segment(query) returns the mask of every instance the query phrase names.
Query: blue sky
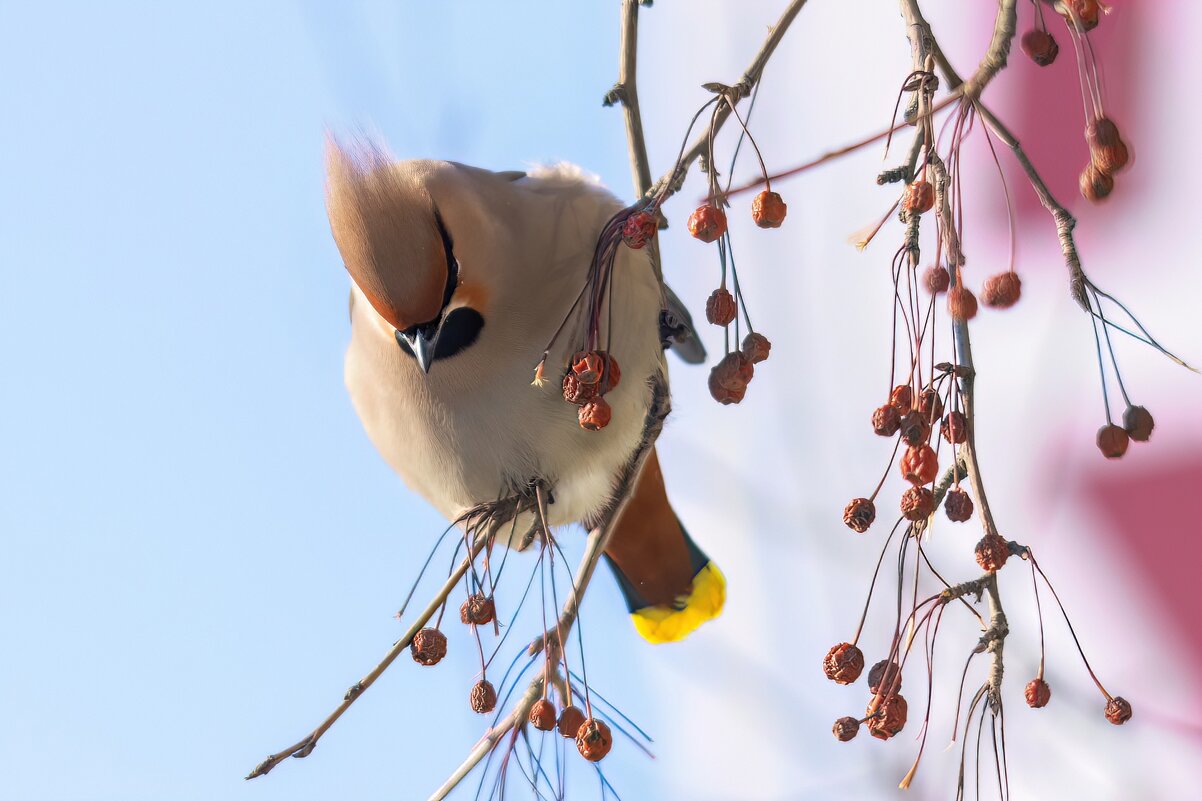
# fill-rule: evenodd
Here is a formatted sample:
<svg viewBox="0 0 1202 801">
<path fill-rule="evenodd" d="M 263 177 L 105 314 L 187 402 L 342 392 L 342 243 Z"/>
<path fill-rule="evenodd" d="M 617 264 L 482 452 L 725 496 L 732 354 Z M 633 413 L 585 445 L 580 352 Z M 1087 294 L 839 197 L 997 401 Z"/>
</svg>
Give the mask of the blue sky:
<svg viewBox="0 0 1202 801">
<path fill-rule="evenodd" d="M 483 729 L 465 703 L 472 670 L 467 638 L 440 671 L 418 672 L 406 658 L 342 721 L 314 757 L 247 785 L 241 778 L 260 758 L 313 726 L 400 632 L 393 613 L 442 521 L 389 472 L 361 431 L 341 383 L 348 280 L 329 236 L 322 200 L 321 146 L 324 128 L 376 130 L 400 156 L 437 156 L 504 170 L 549 157 L 579 160 L 623 190 L 628 186 L 621 115 L 599 103 L 614 78 L 618 15 L 603 4 L 181 3 L 5 3 L 0 28 L 3 289 L 0 299 L 0 349 L 6 388 L 0 425 L 2 661 L 0 665 L 0 795 L 7 799 L 407 798 L 434 787 Z M 596 592 L 612 606 L 614 636 L 634 642 L 609 578 Z"/>
</svg>

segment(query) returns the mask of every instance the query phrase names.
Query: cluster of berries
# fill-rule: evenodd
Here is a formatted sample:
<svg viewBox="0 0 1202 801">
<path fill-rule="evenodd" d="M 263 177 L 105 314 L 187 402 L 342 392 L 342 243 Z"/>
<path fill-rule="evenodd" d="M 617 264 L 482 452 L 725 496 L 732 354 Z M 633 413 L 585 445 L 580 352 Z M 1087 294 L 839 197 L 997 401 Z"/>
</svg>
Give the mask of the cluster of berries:
<svg viewBox="0 0 1202 801">
<path fill-rule="evenodd" d="M 880 660 L 869 671 L 867 680 L 871 694 L 864 717 L 859 719 L 849 716 L 838 718 L 833 727 L 833 733 L 838 740 L 848 742 L 858 734 L 860 726 L 866 723 L 870 734 L 877 739 L 887 740 L 901 732 L 907 722 L 908 704 L 900 692 L 902 681 L 901 669 L 896 662 L 889 660 Z M 823 669 L 828 679 L 843 685 L 853 684 L 862 674 L 865 662 L 862 652 L 855 644 L 841 643 L 831 648 L 823 661 Z"/>
<path fill-rule="evenodd" d="M 612 409 L 603 396 L 618 386 L 621 375 L 617 360 L 604 350 L 580 351 L 574 355 L 562 381 L 563 396 L 566 401 L 579 407 L 578 418 L 580 426 L 587 430 L 595 431 L 603 428 L 611 421 Z"/>
</svg>

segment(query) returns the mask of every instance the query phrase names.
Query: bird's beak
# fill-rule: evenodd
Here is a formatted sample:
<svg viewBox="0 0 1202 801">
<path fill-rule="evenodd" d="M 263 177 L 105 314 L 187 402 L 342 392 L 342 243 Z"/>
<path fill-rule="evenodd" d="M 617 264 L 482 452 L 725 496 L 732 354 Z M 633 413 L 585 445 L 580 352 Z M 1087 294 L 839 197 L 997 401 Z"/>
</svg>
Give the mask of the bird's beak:
<svg viewBox="0 0 1202 801">
<path fill-rule="evenodd" d="M 411 351 L 423 372 L 428 374 L 433 362 L 435 348 L 438 337 L 437 329 L 433 336 L 428 338 L 421 328 L 416 328 L 412 334 L 407 334 L 400 330 L 396 330 L 396 337 L 399 344 Z"/>
</svg>

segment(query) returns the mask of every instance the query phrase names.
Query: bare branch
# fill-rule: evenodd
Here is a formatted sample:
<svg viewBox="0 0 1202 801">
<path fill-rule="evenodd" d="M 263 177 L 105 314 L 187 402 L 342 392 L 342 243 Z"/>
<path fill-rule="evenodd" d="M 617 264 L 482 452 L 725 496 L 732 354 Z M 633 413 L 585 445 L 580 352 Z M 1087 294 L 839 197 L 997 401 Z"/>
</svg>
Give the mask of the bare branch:
<svg viewBox="0 0 1202 801">
<path fill-rule="evenodd" d="M 621 49 L 618 81 L 605 97 L 604 105 L 609 106 L 619 103 L 623 106 L 627 133 L 627 141 L 636 196 L 643 197 L 651 187 L 651 174 L 643 130 L 637 90 L 638 13 L 640 3 L 636 0 L 622 0 Z"/>
</svg>

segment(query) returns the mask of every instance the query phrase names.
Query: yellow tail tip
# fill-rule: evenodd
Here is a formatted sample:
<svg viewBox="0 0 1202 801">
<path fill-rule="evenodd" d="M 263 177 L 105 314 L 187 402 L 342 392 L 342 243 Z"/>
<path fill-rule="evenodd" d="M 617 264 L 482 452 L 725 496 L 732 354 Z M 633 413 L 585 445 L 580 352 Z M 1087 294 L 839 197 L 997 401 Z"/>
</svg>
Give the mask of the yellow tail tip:
<svg viewBox="0 0 1202 801">
<path fill-rule="evenodd" d="M 637 630 L 642 637 L 653 644 L 681 641 L 702 624 L 721 615 L 725 600 L 726 584 L 724 576 L 713 562 L 708 562 L 694 577 L 691 591 L 682 609 L 666 606 L 649 606 L 636 610 L 631 616 Z"/>
</svg>

